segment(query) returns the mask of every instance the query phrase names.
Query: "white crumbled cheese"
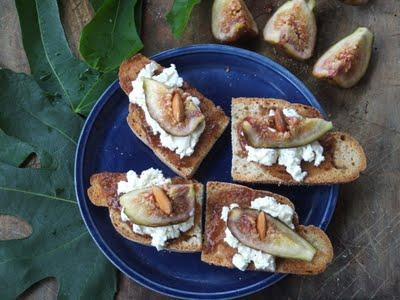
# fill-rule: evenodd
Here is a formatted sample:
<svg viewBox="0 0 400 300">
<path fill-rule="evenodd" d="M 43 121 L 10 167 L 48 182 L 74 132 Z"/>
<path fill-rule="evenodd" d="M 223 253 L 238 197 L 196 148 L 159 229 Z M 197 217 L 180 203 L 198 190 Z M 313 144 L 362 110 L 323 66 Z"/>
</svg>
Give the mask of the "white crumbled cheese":
<svg viewBox="0 0 400 300">
<path fill-rule="evenodd" d="M 225 233 L 224 241 L 233 248 L 237 249 L 237 253 L 233 256 L 232 261 L 235 267 L 243 271 L 246 270 L 249 263 L 253 262 L 256 269 L 259 269 L 271 271 L 275 271 L 275 259 L 273 256 L 261 251 L 248 247 L 235 238 L 227 226 Z M 258 198 L 252 201 L 251 208 L 262 210 L 270 214 L 271 216 L 276 217 L 292 228 L 294 228 L 292 221 L 294 210 L 287 205 L 281 204 L 271 197 L 264 197 L 262 198 Z M 239 206 L 238 204 L 234 203 L 229 206 L 223 206 L 221 213 L 221 219 L 227 222 L 229 210 Z"/>
<path fill-rule="evenodd" d="M 150 235 L 152 238 L 151 245 L 157 248 L 158 251 L 163 249 L 166 243 L 169 239 L 173 239 L 179 237 L 181 232 L 186 232 L 194 226 L 194 215 L 187 220 L 187 221 L 177 224 L 165 226 L 155 227 L 151 227 L 134 224 L 132 226 L 132 230 L 136 233 L 143 235 Z"/>
<path fill-rule="evenodd" d="M 165 178 L 161 170 L 151 168 L 143 171 L 140 176 L 135 172 L 131 170 L 126 173 L 127 181 L 122 181 L 118 182 L 117 187 L 117 193 L 119 194 L 131 192 L 131 191 L 148 187 L 155 185 L 161 185 L 172 182 L 169 178 Z"/>
<path fill-rule="evenodd" d="M 269 115 L 270 117 L 275 116 L 275 111 L 271 109 L 270 111 L 269 109 Z"/>
<path fill-rule="evenodd" d="M 294 225 L 292 221 L 294 212 L 293 208 L 288 205 L 277 202 L 274 198 L 269 196 L 264 196 L 266 197 L 257 198 L 251 202 L 251 208 L 264 211 L 273 217 L 277 218 L 283 222 L 291 228 L 294 229 Z"/>
<path fill-rule="evenodd" d="M 227 222 L 228 216 L 229 211 L 234 208 L 237 207 L 239 207 L 239 205 L 235 203 L 234 203 L 229 206 L 230 207 L 225 206 L 222 208 L 221 215 L 221 219 L 225 221 L 226 222 Z"/>
<path fill-rule="evenodd" d="M 174 136 L 168 133 L 161 127 L 157 121 L 152 118 L 147 108 L 143 86 L 143 79 L 150 78 L 166 85 L 172 88 L 176 87 L 177 88 L 183 86 L 183 79 L 179 75 L 174 64 L 173 64 L 168 68 L 164 68 L 162 72 L 158 75 L 154 75 L 154 73 L 157 69 L 157 63 L 151 62 L 144 67 L 139 73 L 135 81 L 132 81 L 132 85 L 133 89 L 129 95 L 130 102 L 139 105 L 144 112 L 146 121 L 152 130 L 153 134 L 155 135 L 159 134 L 161 145 L 175 152 L 182 158 L 186 156 L 190 156 L 194 151 L 194 149 L 199 139 L 205 128 L 205 122 L 202 122 L 189 136 Z M 194 97 L 191 97 L 192 102 L 199 107 L 200 102 L 198 98 Z"/>
<path fill-rule="evenodd" d="M 182 87 L 183 83 L 183 80 L 179 75 L 174 64 L 170 64 L 172 65 L 168 68 L 164 68 L 162 72 L 158 75 L 154 76 L 151 78 L 159 82 L 163 83 L 169 87 L 173 88 L 174 87 Z"/>
<path fill-rule="evenodd" d="M 250 146 L 246 145 L 245 148 L 246 149 L 248 154 L 247 156 L 247 160 L 257 162 L 264 165 L 269 166 L 275 164 L 279 156 L 279 152 L 274 149 L 264 148 L 254 148 Z"/>
<path fill-rule="evenodd" d="M 179 237 L 180 233 L 188 231 L 194 224 L 194 211 L 190 212 L 190 217 L 187 221 L 177 224 L 167 226 L 151 227 L 134 224 L 132 224 L 132 230 L 136 233 L 145 235 L 149 235 L 153 238 L 151 244 L 159 250 L 163 248 L 167 240 Z M 161 185 L 172 182 L 169 178 L 165 178 L 162 172 L 157 169 L 151 168 L 144 171 L 138 177 L 137 173 L 131 170 L 127 172 L 127 181 L 122 181 L 118 182 L 118 194 L 127 193 L 131 191 L 148 187 L 155 185 Z M 124 222 L 130 221 L 129 217 L 125 213 L 125 209 L 123 206 L 120 213 L 121 221 Z"/>
<path fill-rule="evenodd" d="M 301 147 L 291 148 L 272 149 L 268 148 L 254 148 L 250 146 L 246 145 L 247 155 L 247 161 L 252 162 L 256 162 L 267 166 L 271 166 L 276 163 L 286 167 L 286 171 L 291 175 L 293 179 L 299 182 L 303 181 L 307 174 L 307 172 L 301 170 L 301 161 L 314 162 L 314 166 L 318 166 L 326 159 L 323 155 L 323 148 L 317 140 L 315 142 Z"/>
<path fill-rule="evenodd" d="M 295 109 L 288 108 L 284 108 L 282 111 L 285 116 L 289 118 L 292 117 L 297 118 L 301 118 L 299 119 L 303 118 L 299 115 Z"/>
<path fill-rule="evenodd" d="M 197 97 L 193 96 L 189 96 L 188 99 L 188 100 L 192 101 L 198 108 L 200 105 L 200 101 Z"/>
</svg>

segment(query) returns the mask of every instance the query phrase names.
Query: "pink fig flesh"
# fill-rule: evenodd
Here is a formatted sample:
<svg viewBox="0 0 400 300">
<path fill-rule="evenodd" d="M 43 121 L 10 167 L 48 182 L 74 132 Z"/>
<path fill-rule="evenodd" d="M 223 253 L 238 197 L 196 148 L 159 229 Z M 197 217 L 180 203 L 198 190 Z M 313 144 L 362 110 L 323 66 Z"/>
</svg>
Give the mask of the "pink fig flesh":
<svg viewBox="0 0 400 300">
<path fill-rule="evenodd" d="M 315 18 L 313 11 L 315 4 L 315 0 L 310 0 L 307 2 L 304 0 L 291 0 L 282 5 L 274 14 L 267 23 L 263 33 L 265 41 L 274 45 L 278 45 L 289 55 L 296 59 L 303 60 L 310 58 L 312 56 L 315 46 L 317 30 Z"/>
<path fill-rule="evenodd" d="M 373 37 L 372 33 L 368 28 L 363 27 L 359 28 L 353 33 L 335 44 L 318 60 L 313 69 L 313 75 L 319 79 L 325 79 L 332 83 L 344 88 L 349 88 L 357 84 L 364 75 L 368 67 L 372 51 Z"/>
</svg>

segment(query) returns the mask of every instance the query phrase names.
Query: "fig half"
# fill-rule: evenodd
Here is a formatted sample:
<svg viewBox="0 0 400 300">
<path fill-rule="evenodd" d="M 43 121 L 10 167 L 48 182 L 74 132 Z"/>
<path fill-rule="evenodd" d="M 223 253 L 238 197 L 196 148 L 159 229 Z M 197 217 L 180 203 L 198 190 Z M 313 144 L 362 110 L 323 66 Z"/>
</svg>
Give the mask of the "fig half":
<svg viewBox="0 0 400 300">
<path fill-rule="evenodd" d="M 303 260 L 308 262 L 312 260 L 317 250 L 307 241 L 286 225 L 277 219 L 266 213 L 265 215 L 266 219 L 265 237 L 261 240 L 256 226 L 259 210 L 249 209 L 233 208 L 229 213 L 227 223 L 228 228 L 232 232 L 233 236 L 243 244 L 254 249 L 259 250 L 274 256 L 278 257 Z"/>
<path fill-rule="evenodd" d="M 349 88 L 353 86 L 362 78 L 366 71 L 370 60 L 372 50 L 373 38 L 373 34 L 368 28 L 360 27 L 353 33 L 332 46 L 315 64 L 313 70 L 313 74 L 316 78 L 325 79 L 332 83 L 344 88 Z"/>
<path fill-rule="evenodd" d="M 231 43 L 240 40 L 253 37 L 258 35 L 258 28 L 248 8 L 243 0 L 215 0 L 212 9 L 212 32 L 214 37 L 221 42 Z"/>
<path fill-rule="evenodd" d="M 145 94 L 147 108 L 151 117 L 158 122 L 158 123 L 165 131 L 174 136 L 189 136 L 205 119 L 205 118 L 200 109 L 193 102 L 186 98 L 183 104 L 182 120 L 177 120 L 173 110 L 173 97 L 175 93 L 179 93 L 179 97 L 183 98 L 183 91 L 179 89 L 171 89 L 161 83 L 151 79 L 144 79 L 143 85 Z"/>
<path fill-rule="evenodd" d="M 170 185 L 164 189 L 171 202 L 172 210 L 171 214 L 165 214 L 161 208 L 158 205 L 152 192 L 152 188 L 148 188 L 136 190 L 130 192 L 122 195 L 119 199 L 120 204 L 124 209 L 124 213 L 128 216 L 129 220 L 135 224 L 153 227 L 166 226 L 184 222 L 193 214 L 195 205 L 195 191 L 192 184 L 182 184 L 180 185 Z"/>
<path fill-rule="evenodd" d="M 277 45 L 284 49 L 289 55 L 296 59 L 304 60 L 310 58 L 313 53 L 316 41 L 317 30 L 315 17 L 313 13 L 313 10 L 315 6 L 315 0 L 310 0 L 307 2 L 304 0 L 293 0 L 287 2 L 280 7 L 269 20 L 266 25 L 263 33 L 265 41 L 274 45 Z"/>
<path fill-rule="evenodd" d="M 369 1 L 367 0 L 339 0 L 342 2 L 346 4 L 357 6 L 366 4 Z"/>
<path fill-rule="evenodd" d="M 254 148 L 289 148 L 303 146 L 311 143 L 319 139 L 332 129 L 333 127 L 332 123 L 320 118 L 304 118 L 295 123 L 297 124 L 283 133 L 269 130 L 265 127 L 269 125 L 262 120 L 258 119 L 245 119 L 242 123 L 242 130 L 247 143 Z"/>
</svg>

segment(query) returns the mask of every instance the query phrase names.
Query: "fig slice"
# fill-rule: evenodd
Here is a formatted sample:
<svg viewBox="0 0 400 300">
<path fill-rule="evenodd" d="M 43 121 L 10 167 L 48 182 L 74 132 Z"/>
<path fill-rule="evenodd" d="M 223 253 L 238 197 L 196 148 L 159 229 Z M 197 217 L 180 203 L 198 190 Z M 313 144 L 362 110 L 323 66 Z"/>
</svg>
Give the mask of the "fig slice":
<svg viewBox="0 0 400 300">
<path fill-rule="evenodd" d="M 168 133 L 174 136 L 189 136 L 205 119 L 205 118 L 199 107 L 186 97 L 183 104 L 184 108 L 184 112 L 182 117 L 182 121 L 178 121 L 174 115 L 172 104 L 173 104 L 173 95 L 178 92 L 182 98 L 183 96 L 183 91 L 179 89 L 171 89 L 161 83 L 151 79 L 144 79 L 143 84 L 145 95 L 147 108 L 151 117 Z"/>
<path fill-rule="evenodd" d="M 344 88 L 349 88 L 358 83 L 365 73 L 368 67 L 371 55 L 374 36 L 368 28 L 360 27 L 357 30 L 334 45 L 324 54 L 319 59 L 314 66 L 313 71 L 314 76 L 319 79 L 325 79 L 332 83 Z"/>
<path fill-rule="evenodd" d="M 369 0 L 339 0 L 342 2 L 346 4 L 356 6 L 363 5 L 369 2 L 367 1 Z"/>
<path fill-rule="evenodd" d="M 263 129 L 267 126 L 263 120 L 246 118 L 242 123 L 242 130 L 247 143 L 254 148 L 289 148 L 303 146 L 311 143 L 319 139 L 333 128 L 332 122 L 330 122 L 320 118 L 305 118 L 301 119 L 292 127 L 283 133 L 271 131 L 267 129 Z"/>
<path fill-rule="evenodd" d="M 231 43 L 253 37 L 258 36 L 258 28 L 248 8 L 243 0 L 215 0 L 212 7 L 212 31 L 214 38 L 221 42 Z"/>
<path fill-rule="evenodd" d="M 313 53 L 316 41 L 317 30 L 315 17 L 313 11 L 315 4 L 315 0 L 310 0 L 307 2 L 304 0 L 292 0 L 283 4 L 272 16 L 267 23 L 263 31 L 264 39 L 267 42 L 280 47 L 289 55 L 296 59 L 303 60 L 310 58 Z"/>
<path fill-rule="evenodd" d="M 143 189 L 135 190 L 120 196 L 119 201 L 130 221 L 135 224 L 153 227 L 166 226 L 181 223 L 189 219 L 189 217 L 193 215 L 195 206 L 195 192 L 193 184 L 180 184 L 178 185 L 170 185 L 166 187 L 162 187 L 170 200 L 172 209 L 171 213 L 167 214 L 160 208 L 156 201 L 151 187 Z"/>
<path fill-rule="evenodd" d="M 266 213 L 266 232 L 265 237 L 261 240 L 257 231 L 256 224 L 259 213 L 259 210 L 249 209 L 233 208 L 229 213 L 227 223 L 228 228 L 232 232 L 233 236 L 243 244 L 249 247 L 269 254 L 273 256 L 285 258 L 302 260 L 310 262 L 316 253 L 316 249 L 306 240 L 282 222 Z"/>
</svg>

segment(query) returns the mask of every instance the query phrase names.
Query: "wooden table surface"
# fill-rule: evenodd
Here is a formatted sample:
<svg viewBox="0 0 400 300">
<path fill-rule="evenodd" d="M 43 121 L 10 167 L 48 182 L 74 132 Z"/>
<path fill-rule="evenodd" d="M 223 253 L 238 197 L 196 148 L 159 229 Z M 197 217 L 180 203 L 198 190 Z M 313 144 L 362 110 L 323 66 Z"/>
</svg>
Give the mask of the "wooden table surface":
<svg viewBox="0 0 400 300">
<path fill-rule="evenodd" d="M 325 273 L 316 277 L 289 276 L 273 286 L 248 298 L 255 299 L 319 299 L 350 298 L 363 299 L 368 298 L 385 299 L 398 298 L 400 294 L 400 86 L 400 0 L 371 0 L 369 5 L 358 8 L 344 5 L 335 0 L 319 0 L 317 5 L 318 35 L 316 55 L 304 64 L 288 58 L 265 43 L 260 38 L 241 46 L 263 54 L 286 67 L 306 84 L 325 108 L 338 129 L 347 131 L 356 137 L 364 147 L 368 158 L 368 169 L 356 182 L 342 186 L 336 210 L 327 232 L 333 242 L 335 253 L 334 261 Z M 372 58 L 367 74 L 357 86 L 348 90 L 343 90 L 315 80 L 310 76 L 312 65 L 325 49 L 335 41 L 355 30 L 359 26 L 367 26 L 376 34 Z M 172 37 L 163 17 L 173 1 L 147 0 L 145 4 L 142 36 L 145 46 L 143 52 L 148 55 L 174 47 L 191 44 L 214 42 L 210 30 L 211 1 L 204 0 L 194 11 L 186 32 L 182 40 L 176 40 Z M 0 66 L 19 71 L 29 72 L 29 67 L 22 47 L 18 22 L 14 2 L 10 0 L 0 0 Z M 80 29 L 90 18 L 92 11 L 85 0 L 66 0 L 61 2 L 62 18 L 69 41 L 75 52 Z M 143 288 L 120 274 L 118 298 L 143 299 L 167 299 L 169 298 Z M 248 4 L 256 19 L 261 30 L 272 12 L 283 0 L 247 0 Z M 57 282 L 53 279 L 46 279 L 23 294 L 26 299 L 54 299 L 57 294 Z M 0 239 L 29 232 L 29 226 L 21 226 L 13 219 L 0 217 Z"/>
</svg>

